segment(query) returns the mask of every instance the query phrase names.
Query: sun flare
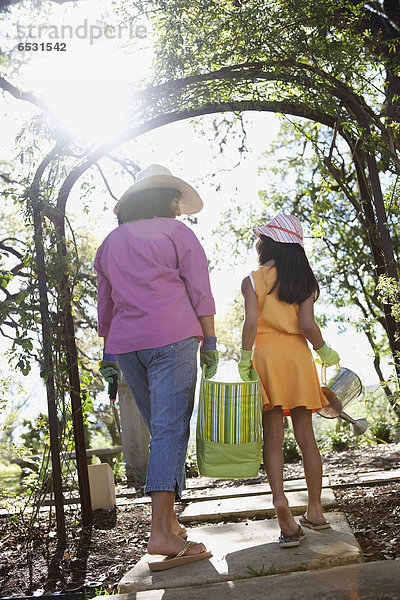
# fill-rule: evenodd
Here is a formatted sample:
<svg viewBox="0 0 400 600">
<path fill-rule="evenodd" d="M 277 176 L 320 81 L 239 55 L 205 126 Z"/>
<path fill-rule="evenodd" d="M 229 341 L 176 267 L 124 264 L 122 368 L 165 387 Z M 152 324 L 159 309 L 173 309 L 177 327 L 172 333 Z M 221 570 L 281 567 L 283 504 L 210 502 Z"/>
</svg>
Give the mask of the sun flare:
<svg viewBox="0 0 400 600">
<path fill-rule="evenodd" d="M 102 19 L 96 19 L 99 2 L 77 9 L 56 11 L 47 21 L 20 25 L 19 29 L 28 34 L 28 51 L 34 52 L 23 75 L 29 89 L 44 101 L 48 109 L 48 114 L 55 126 L 73 137 L 83 138 L 90 142 L 116 135 L 129 126 L 129 106 L 134 90 L 142 86 L 148 72 L 151 60 L 151 39 L 146 25 L 139 21 L 130 23 L 120 22 L 112 12 Z"/>
<path fill-rule="evenodd" d="M 97 47 L 95 52 L 82 54 L 66 55 L 62 61 L 50 57 L 46 66 L 38 62 L 35 80 L 38 89 L 57 125 L 70 134 L 80 137 L 97 139 L 111 136 L 128 127 L 129 101 L 129 87 L 125 68 L 106 52 L 100 52 Z"/>
</svg>

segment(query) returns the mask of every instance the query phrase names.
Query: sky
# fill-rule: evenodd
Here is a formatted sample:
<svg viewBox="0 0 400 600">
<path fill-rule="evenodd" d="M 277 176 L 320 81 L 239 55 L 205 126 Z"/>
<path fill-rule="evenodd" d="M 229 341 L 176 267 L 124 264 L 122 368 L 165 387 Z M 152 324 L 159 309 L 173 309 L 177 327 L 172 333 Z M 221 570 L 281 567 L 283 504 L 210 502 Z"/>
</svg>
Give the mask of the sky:
<svg viewBox="0 0 400 600">
<path fill-rule="evenodd" d="M 4 43 L 23 60 L 29 56 L 17 50 L 15 45 L 23 40 L 40 45 L 30 62 L 21 67 L 21 86 L 44 97 L 59 126 L 71 135 L 83 135 L 89 140 L 105 139 L 123 129 L 127 119 L 130 96 L 146 81 L 152 58 L 152 37 L 149 24 L 141 17 L 130 27 L 111 11 L 100 23 L 97 19 L 99 7 L 110 8 L 111 2 L 92 0 L 75 5 L 53 6 L 48 20 L 41 14 L 32 21 L 28 13 L 14 10 L 2 32 Z M 159 163 L 169 168 L 173 174 L 185 179 L 197 188 L 204 202 L 204 208 L 198 216 L 198 223 L 193 228 L 209 256 L 213 253 L 216 238 L 210 234 L 218 225 L 221 213 L 234 204 L 238 206 L 257 201 L 259 189 L 269 189 L 265 174 L 259 176 L 258 167 L 263 163 L 261 154 L 278 134 L 280 121 L 277 116 L 266 113 L 246 113 L 247 150 L 236 167 L 240 157 L 235 141 L 228 142 L 223 153 L 218 153 L 215 142 L 211 141 L 211 118 L 205 119 L 195 128 L 191 122 L 180 122 L 157 129 L 128 144 L 127 151 L 143 168 L 151 163 Z M 323 331 L 325 340 L 339 352 L 342 364 L 358 373 L 365 384 L 378 383 L 372 364 L 371 352 L 364 335 L 349 329 L 341 334 L 334 322 Z M 71 195 L 68 206 L 69 214 L 76 216 L 82 227 L 91 227 L 96 218 L 96 234 L 100 242 L 116 225 L 112 210 L 114 202 L 102 189 L 91 195 L 89 219 L 83 213 L 78 185 Z M 254 250 L 245 261 L 233 267 L 234 259 L 211 272 L 211 281 L 218 314 L 223 314 L 228 308 L 243 278 L 257 266 Z M 1 115 L 0 161 L 5 160 L 14 152 L 14 138 L 24 121 L 35 112 L 31 107 L 4 94 L 0 99 Z M 31 410 L 45 409 L 43 390 L 35 368 L 32 374 L 23 381 L 26 388 L 37 391 Z M 128 177 L 110 175 L 109 182 L 114 194 L 119 197 L 132 182 Z M 40 43 L 66 43 L 66 50 L 41 51 Z M 323 293 L 315 312 L 330 310 Z M 0 348 L 6 349 L 8 343 L 0 339 Z M 306 239 L 306 250 L 311 251 L 311 241 Z M 217 171 L 218 178 L 211 177 Z"/>
</svg>

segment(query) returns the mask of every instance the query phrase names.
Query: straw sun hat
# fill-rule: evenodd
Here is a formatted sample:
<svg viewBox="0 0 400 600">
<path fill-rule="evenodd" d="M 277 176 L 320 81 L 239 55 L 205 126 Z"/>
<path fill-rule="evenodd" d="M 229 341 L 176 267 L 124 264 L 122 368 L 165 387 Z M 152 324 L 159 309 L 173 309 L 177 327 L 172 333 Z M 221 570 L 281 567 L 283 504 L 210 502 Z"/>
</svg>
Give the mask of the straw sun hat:
<svg viewBox="0 0 400 600">
<path fill-rule="evenodd" d="M 121 208 L 125 203 L 134 201 L 136 193 L 153 188 L 168 188 L 175 189 L 181 192 L 181 198 L 179 202 L 181 213 L 186 214 L 192 214 L 197 213 L 203 208 L 203 203 L 197 191 L 190 185 L 181 179 L 172 175 L 168 168 L 158 164 L 152 164 L 138 173 L 135 183 L 127 189 L 115 206 L 113 212 L 117 215 Z"/>
<path fill-rule="evenodd" d="M 253 229 L 254 233 L 259 237 L 262 235 L 269 237 L 277 242 L 286 243 L 297 243 L 304 248 L 303 237 L 303 230 L 300 222 L 298 218 L 290 215 L 279 214 L 268 222 L 265 226 L 257 227 Z"/>
</svg>

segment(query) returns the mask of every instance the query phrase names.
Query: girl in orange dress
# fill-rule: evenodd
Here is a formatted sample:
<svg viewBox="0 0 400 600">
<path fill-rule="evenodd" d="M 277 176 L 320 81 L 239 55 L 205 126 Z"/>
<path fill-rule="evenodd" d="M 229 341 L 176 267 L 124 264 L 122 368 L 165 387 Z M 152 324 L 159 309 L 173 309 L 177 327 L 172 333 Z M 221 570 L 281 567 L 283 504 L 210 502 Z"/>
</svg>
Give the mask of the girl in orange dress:
<svg viewBox="0 0 400 600">
<path fill-rule="evenodd" d="M 267 225 L 253 229 L 259 240 L 256 246 L 260 267 L 243 280 L 242 286 L 245 308 L 245 319 L 243 325 L 241 359 L 238 366 L 242 380 L 251 380 L 253 368 L 257 371 L 261 382 L 263 401 L 264 463 L 272 492 L 274 506 L 281 531 L 279 543 L 282 547 L 298 546 L 304 537 L 302 526 L 314 529 L 324 529 L 330 526 L 323 516 L 321 503 L 322 473 L 322 462 L 315 438 L 312 423 L 312 412 L 321 408 L 328 403 L 321 389 L 308 340 L 327 367 L 339 363 L 338 353 L 327 346 L 314 319 L 314 303 L 319 295 L 319 286 L 304 251 L 302 226 L 296 217 L 281 214 L 272 219 Z M 291 415 L 295 438 L 301 450 L 308 492 L 308 509 L 300 519 L 300 525 L 296 523 L 289 508 L 283 487 L 283 468 L 284 462 L 282 448 L 284 432 L 283 417 Z"/>
</svg>

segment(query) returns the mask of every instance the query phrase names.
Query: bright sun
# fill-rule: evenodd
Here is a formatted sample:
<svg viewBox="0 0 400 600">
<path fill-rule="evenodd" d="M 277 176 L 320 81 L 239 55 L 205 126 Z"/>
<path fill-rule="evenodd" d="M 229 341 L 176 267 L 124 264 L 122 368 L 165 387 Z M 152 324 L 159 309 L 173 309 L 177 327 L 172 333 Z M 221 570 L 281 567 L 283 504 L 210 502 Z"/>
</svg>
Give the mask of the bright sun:
<svg viewBox="0 0 400 600">
<path fill-rule="evenodd" d="M 98 141 L 115 135 L 129 127 L 129 105 L 134 89 L 141 86 L 149 67 L 151 50 L 148 38 L 139 48 L 136 40 L 129 38 L 121 41 L 121 36 L 132 35 L 132 31 L 117 32 L 117 26 L 113 25 L 115 34 L 119 39 L 108 38 L 103 33 L 100 40 L 78 39 L 76 31 L 86 23 L 86 28 L 97 27 L 87 8 L 85 14 L 71 13 L 62 15 L 62 22 L 69 25 L 46 25 L 48 35 L 51 31 L 50 27 L 56 28 L 69 27 L 74 39 L 61 38 L 65 41 L 66 51 L 36 52 L 24 76 L 24 80 L 28 83 L 30 89 L 45 101 L 58 126 L 70 135 L 85 139 L 90 142 Z M 124 52 L 124 45 L 131 49 L 136 41 L 135 51 L 128 54 Z M 90 9 L 96 9 L 94 1 Z M 145 32 L 145 27 L 141 25 L 141 32 Z M 39 33 L 37 27 L 33 33 Z"/>
<path fill-rule="evenodd" d="M 69 132 L 80 137 L 98 138 L 109 137 L 128 126 L 129 89 L 125 70 L 121 68 L 107 52 L 98 50 L 74 56 L 66 56 L 66 60 L 62 68 L 58 61 L 53 60 L 49 65 L 49 69 L 39 68 L 39 72 L 43 78 L 39 88 L 57 122 Z"/>
</svg>

